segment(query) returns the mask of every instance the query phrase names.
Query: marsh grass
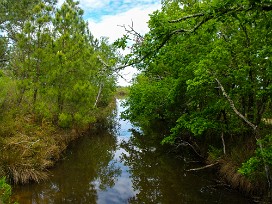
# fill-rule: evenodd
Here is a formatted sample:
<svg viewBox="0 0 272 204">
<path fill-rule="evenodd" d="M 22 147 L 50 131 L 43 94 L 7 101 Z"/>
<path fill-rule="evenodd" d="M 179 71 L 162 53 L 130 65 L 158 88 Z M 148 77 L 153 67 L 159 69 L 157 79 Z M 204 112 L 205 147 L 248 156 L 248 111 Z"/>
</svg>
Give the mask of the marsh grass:
<svg viewBox="0 0 272 204">
<path fill-rule="evenodd" d="M 242 163 L 248 160 L 254 153 L 254 151 L 256 147 L 256 143 L 255 141 L 251 139 L 252 140 L 245 140 L 243 145 L 239 145 L 235 146 L 232 148 L 230 153 L 222 157 L 219 161 L 220 165 L 219 172 L 222 178 L 234 188 L 250 196 L 261 196 L 265 193 L 266 185 L 266 181 L 261 178 L 250 179 L 238 172 L 238 170 L 242 165 Z"/>
<path fill-rule="evenodd" d="M 66 130 L 61 129 L 48 122 L 43 122 L 43 124 L 37 124 L 34 119 L 34 116 L 30 115 L 26 115 L 22 117 L 15 117 L 13 121 L 10 120 L 2 121 L 0 129 L 1 133 L 0 148 L 1 146 L 0 159 L 0 174 L 4 175 L 11 181 L 15 183 L 28 183 L 32 181 L 39 182 L 49 177 L 48 168 L 52 167 L 56 161 L 60 159 L 62 153 L 66 148 L 70 141 L 76 139 L 79 135 L 74 129 Z"/>
<path fill-rule="evenodd" d="M 252 195 L 255 194 L 256 189 L 253 183 L 248 179 L 239 173 L 238 174 L 238 170 L 239 166 L 237 166 L 229 160 L 221 160 L 220 163 L 221 164 L 220 167 L 219 172 L 222 177 L 223 178 L 234 188 L 239 190 L 240 191 L 241 191 L 248 195 Z"/>
</svg>

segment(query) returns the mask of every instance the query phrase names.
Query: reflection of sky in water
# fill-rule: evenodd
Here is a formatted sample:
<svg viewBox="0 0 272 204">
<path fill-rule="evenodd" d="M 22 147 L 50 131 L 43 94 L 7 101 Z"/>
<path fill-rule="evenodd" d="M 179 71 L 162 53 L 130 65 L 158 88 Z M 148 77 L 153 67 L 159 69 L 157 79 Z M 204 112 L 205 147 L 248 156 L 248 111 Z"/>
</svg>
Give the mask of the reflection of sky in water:
<svg viewBox="0 0 272 204">
<path fill-rule="evenodd" d="M 132 183 L 130 177 L 130 173 L 128 173 L 129 168 L 125 166 L 120 163 L 119 164 L 118 166 L 121 168 L 122 172 L 121 175 L 117 179 L 114 186 L 112 188 L 108 188 L 104 191 L 99 190 L 99 183 L 96 183 L 96 187 L 98 191 L 98 196 L 97 203 L 101 204 L 118 203 L 127 203 L 128 199 L 136 195 L 132 187 Z"/>
<path fill-rule="evenodd" d="M 129 198 L 133 197 L 138 193 L 133 190 L 131 179 L 131 174 L 128 172 L 129 168 L 123 164 L 120 160 L 120 156 L 123 154 L 129 154 L 124 149 L 120 147 L 120 143 L 123 141 L 128 141 L 130 136 L 131 136 L 131 132 L 129 131 L 132 127 L 131 122 L 120 119 L 120 115 L 123 110 L 124 112 L 124 108 L 120 105 L 121 101 L 117 99 L 117 105 L 118 109 L 117 112 L 119 121 L 120 128 L 118 132 L 118 147 L 114 155 L 114 160 L 116 163 L 114 164 L 122 170 L 121 175 L 116 179 L 115 184 L 113 187 L 109 188 L 109 187 L 104 191 L 99 189 L 100 182 L 97 179 L 94 183 L 98 193 L 98 196 L 97 203 L 101 204 L 122 203 L 127 203 Z"/>
<path fill-rule="evenodd" d="M 118 140 L 122 139 L 127 140 L 128 140 L 131 134 L 129 130 L 133 127 L 132 126 L 130 122 L 126 120 L 124 120 L 120 118 L 121 112 L 122 112 L 126 109 L 125 108 L 121 106 L 122 101 L 117 99 L 117 117 L 120 127 L 118 136 Z"/>
</svg>

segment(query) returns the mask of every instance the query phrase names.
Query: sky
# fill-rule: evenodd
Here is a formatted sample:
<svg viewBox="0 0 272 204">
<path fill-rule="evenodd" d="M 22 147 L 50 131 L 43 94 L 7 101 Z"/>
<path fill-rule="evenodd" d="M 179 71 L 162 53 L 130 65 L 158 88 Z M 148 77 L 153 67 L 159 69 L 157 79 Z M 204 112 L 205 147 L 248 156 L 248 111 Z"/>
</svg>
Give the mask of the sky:
<svg viewBox="0 0 272 204">
<path fill-rule="evenodd" d="M 121 37 L 125 34 L 125 30 L 121 26 L 126 25 L 124 26 L 132 25 L 133 21 L 133 26 L 136 31 L 142 34 L 148 32 L 148 27 L 147 23 L 149 19 L 149 14 L 156 10 L 160 9 L 161 5 L 161 0 L 79 0 L 81 8 L 84 10 L 84 19 L 88 21 L 89 23 L 90 30 L 96 38 L 104 37 L 108 37 L 111 44 L 116 40 Z M 137 71 L 131 67 L 128 67 L 120 73 L 126 80 L 119 77 L 118 81 L 118 85 L 127 86 L 132 77 Z M 63 4 L 64 0 L 59 0 L 59 4 Z M 124 53 L 128 52 L 127 49 Z"/>
</svg>

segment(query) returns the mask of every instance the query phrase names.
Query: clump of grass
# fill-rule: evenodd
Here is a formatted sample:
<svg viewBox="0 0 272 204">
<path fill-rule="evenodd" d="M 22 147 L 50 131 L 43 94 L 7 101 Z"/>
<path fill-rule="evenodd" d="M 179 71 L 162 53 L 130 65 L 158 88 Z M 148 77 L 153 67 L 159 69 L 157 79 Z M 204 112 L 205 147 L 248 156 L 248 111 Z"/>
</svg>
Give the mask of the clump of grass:
<svg viewBox="0 0 272 204">
<path fill-rule="evenodd" d="M 246 193 L 246 194 L 251 195 L 255 193 L 256 187 L 252 182 L 245 177 L 239 173 L 238 174 L 238 169 L 239 167 L 234 164 L 229 160 L 220 160 L 220 166 L 221 166 L 219 171 L 221 176 L 234 188 Z"/>
<path fill-rule="evenodd" d="M 246 161 L 251 157 L 254 152 L 255 148 L 255 145 L 254 140 L 246 140 L 248 141 L 244 141 L 243 146 L 240 145 L 232 148 L 229 154 L 228 154 L 224 156 L 220 159 L 220 167 L 219 171 L 221 175 L 226 181 L 228 183 L 234 188 L 238 189 L 239 191 L 243 192 L 248 195 L 258 195 L 258 196 L 262 195 L 265 191 L 265 182 L 264 182 L 259 178 L 255 180 L 250 179 L 238 172 L 238 170 L 242 165 L 242 163 Z"/>
<path fill-rule="evenodd" d="M 17 117 L 13 122 L 8 121 L 10 124 L 5 125 L 11 129 L 6 128 L 5 132 L 9 132 L 9 134 L 1 137 L 0 144 L 2 150 L 0 154 L 0 173 L 7 176 L 7 178 L 15 183 L 27 183 L 31 181 L 38 182 L 47 178 L 48 176 L 48 168 L 52 167 L 55 161 L 59 159 L 62 153 L 66 148 L 69 142 L 77 137 L 77 133 L 74 131 L 63 130 L 54 126 L 50 122 L 41 124 L 43 125 L 36 124 L 32 116 L 28 115 L 20 118 Z"/>
</svg>

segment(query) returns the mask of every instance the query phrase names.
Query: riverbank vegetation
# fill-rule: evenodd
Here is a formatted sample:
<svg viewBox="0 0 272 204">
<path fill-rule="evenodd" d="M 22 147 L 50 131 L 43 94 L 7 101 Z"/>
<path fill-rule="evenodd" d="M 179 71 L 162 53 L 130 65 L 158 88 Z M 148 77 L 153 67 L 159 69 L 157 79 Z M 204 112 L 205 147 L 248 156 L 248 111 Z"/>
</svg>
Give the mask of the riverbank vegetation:
<svg viewBox="0 0 272 204">
<path fill-rule="evenodd" d="M 95 123 L 101 123 L 111 114 L 114 106 L 114 100 L 116 77 L 112 68 L 118 60 L 115 48 L 107 42 L 107 38 L 95 39 L 92 35 L 87 24 L 83 19 L 83 10 L 79 7 L 79 3 L 72 0 L 66 0 L 61 6 L 56 7 L 57 0 L 8 1 L 0 0 L 0 7 L 0 144 L 0 177 L 6 176 L 7 180 L 16 183 L 26 183 L 32 181 L 38 181 L 47 178 L 49 168 L 58 160 L 70 141 L 91 130 Z"/>
<path fill-rule="evenodd" d="M 208 163 L 218 167 L 221 174 L 232 186 L 253 195 L 258 195 L 271 198 L 272 183 L 270 170 L 272 166 L 272 135 L 271 131 L 272 105 L 272 31 L 272 5 L 270 0 L 265 1 L 253 1 L 247 0 L 229 1 L 165 0 L 162 4 L 162 9 L 151 14 L 149 24 L 150 31 L 142 36 L 130 26 L 128 34 L 115 43 L 123 47 L 132 34 L 135 40 L 134 46 L 130 46 L 133 53 L 125 58 L 128 65 L 134 64 L 141 72 L 135 79 L 126 102 L 127 110 L 123 113 L 123 117 L 142 127 L 151 127 L 158 122 L 163 123 L 169 130 L 161 143 L 170 143 L 183 148 L 189 147 L 199 156 L 205 158 Z"/>
</svg>

